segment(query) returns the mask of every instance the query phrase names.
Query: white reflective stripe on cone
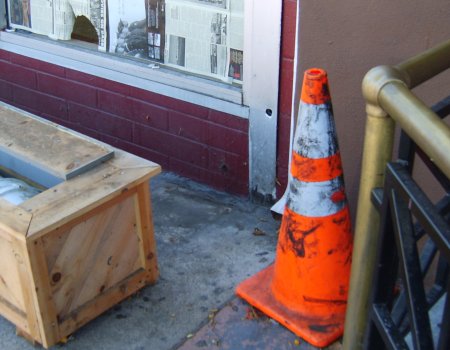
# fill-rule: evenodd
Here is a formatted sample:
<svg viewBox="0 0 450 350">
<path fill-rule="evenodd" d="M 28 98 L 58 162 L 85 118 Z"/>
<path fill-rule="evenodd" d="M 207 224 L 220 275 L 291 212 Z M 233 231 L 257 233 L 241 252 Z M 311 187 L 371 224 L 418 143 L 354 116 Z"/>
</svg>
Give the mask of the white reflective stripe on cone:
<svg viewBox="0 0 450 350">
<path fill-rule="evenodd" d="M 326 158 L 337 153 L 338 149 L 337 139 L 331 103 L 316 105 L 300 102 L 299 115 L 294 139 L 293 150 L 304 157 L 313 159 Z"/>
<path fill-rule="evenodd" d="M 286 206 L 291 210 L 300 215 L 308 217 L 325 217 L 336 213 L 343 209 L 347 204 L 344 192 L 344 188 L 343 177 L 341 176 L 328 181 L 318 182 L 306 182 L 300 181 L 290 176 L 289 181 L 289 192 Z"/>
</svg>

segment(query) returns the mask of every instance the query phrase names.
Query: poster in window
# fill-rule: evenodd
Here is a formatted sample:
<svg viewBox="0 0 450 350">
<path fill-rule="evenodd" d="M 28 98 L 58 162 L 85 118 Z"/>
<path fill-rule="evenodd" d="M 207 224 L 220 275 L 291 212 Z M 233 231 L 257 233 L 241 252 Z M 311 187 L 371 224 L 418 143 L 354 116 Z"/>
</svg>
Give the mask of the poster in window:
<svg viewBox="0 0 450 350">
<path fill-rule="evenodd" d="M 242 81 L 243 79 L 243 52 L 242 50 L 230 49 L 230 60 L 228 72 L 228 76 L 236 80 Z"/>
<path fill-rule="evenodd" d="M 125 55 L 143 59 L 147 59 L 149 54 L 148 47 L 147 25 L 146 4 L 146 0 L 136 0 L 132 2 L 123 0 L 108 0 L 109 35 L 109 51 L 121 55 Z"/>
<path fill-rule="evenodd" d="M 147 21 L 148 41 L 148 59 L 164 62 L 165 38 L 165 0 L 147 0 L 146 6 L 147 10 Z"/>
<path fill-rule="evenodd" d="M 94 28 L 97 34 L 98 38 L 98 47 L 100 51 L 106 51 L 108 43 L 107 36 L 107 13 L 106 15 L 107 0 L 69 0 L 69 5 L 71 6 L 71 10 L 74 12 L 75 16 L 83 16 L 87 18 L 90 22 Z"/>
<path fill-rule="evenodd" d="M 30 31 L 39 34 L 48 35 L 52 35 L 54 27 L 53 16 L 53 1 L 41 0 L 7 0 L 9 22 L 12 28 L 20 29 Z"/>
</svg>

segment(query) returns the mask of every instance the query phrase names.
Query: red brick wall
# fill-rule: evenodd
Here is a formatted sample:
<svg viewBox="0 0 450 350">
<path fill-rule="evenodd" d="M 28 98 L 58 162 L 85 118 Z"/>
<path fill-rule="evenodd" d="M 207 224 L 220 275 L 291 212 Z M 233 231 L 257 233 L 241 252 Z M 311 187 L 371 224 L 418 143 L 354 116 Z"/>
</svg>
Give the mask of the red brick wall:
<svg viewBox="0 0 450 350">
<path fill-rule="evenodd" d="M 222 190 L 241 195 L 248 195 L 248 120 L 139 89 L 4 51 L 0 50 L 0 100 L 125 150 L 161 164 L 163 168 Z"/>
</svg>

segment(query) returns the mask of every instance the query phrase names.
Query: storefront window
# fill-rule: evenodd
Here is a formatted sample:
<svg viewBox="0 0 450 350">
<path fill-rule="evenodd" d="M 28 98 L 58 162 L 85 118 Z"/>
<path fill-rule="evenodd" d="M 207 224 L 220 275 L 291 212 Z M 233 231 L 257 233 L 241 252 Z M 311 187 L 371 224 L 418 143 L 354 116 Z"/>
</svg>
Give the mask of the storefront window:
<svg viewBox="0 0 450 350">
<path fill-rule="evenodd" d="M 148 62 L 150 66 L 161 65 L 197 75 L 220 80 L 232 84 L 242 84 L 243 78 L 244 36 L 244 1 L 240 0 L 136 0 L 132 1 L 120 0 L 7 0 L 10 27 L 20 30 L 45 35 L 58 40 L 94 42 L 93 49 L 111 54 Z"/>
</svg>

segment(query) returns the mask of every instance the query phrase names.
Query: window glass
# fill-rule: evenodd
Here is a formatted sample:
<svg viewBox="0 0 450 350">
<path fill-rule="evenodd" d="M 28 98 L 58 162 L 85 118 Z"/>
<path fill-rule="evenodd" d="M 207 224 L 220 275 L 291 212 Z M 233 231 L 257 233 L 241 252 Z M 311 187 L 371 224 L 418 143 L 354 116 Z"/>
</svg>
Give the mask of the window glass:
<svg viewBox="0 0 450 350">
<path fill-rule="evenodd" d="M 95 43 L 95 50 L 129 58 L 147 61 L 154 69 L 159 64 L 190 73 L 220 80 L 229 83 L 241 84 L 243 79 L 244 31 L 244 0 L 63 0 L 7 0 L 10 27 L 48 36 L 60 40 L 81 40 L 86 42 Z"/>
</svg>

